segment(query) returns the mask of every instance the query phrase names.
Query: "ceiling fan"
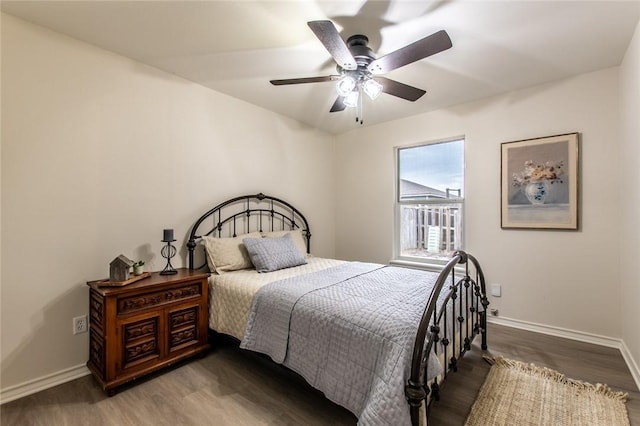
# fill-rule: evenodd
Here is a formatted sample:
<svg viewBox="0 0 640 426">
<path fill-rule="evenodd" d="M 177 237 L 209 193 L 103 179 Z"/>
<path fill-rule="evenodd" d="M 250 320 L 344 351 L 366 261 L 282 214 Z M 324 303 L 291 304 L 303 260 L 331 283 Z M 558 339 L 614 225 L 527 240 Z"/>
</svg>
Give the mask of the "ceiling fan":
<svg viewBox="0 0 640 426">
<path fill-rule="evenodd" d="M 386 93 L 410 101 L 415 101 L 425 94 L 424 90 L 381 76 L 380 75 L 448 49 L 453 46 L 446 31 L 441 30 L 384 56 L 377 58 L 368 45 L 368 38 L 364 35 L 353 35 L 344 42 L 333 23 L 327 20 L 309 21 L 308 25 L 329 52 L 337 64 L 337 75 L 302 78 L 282 79 L 269 81 L 274 85 L 285 85 L 337 81 L 336 89 L 339 95 L 329 112 L 337 112 L 349 107 L 361 106 L 362 92 L 366 93 L 370 98 L 374 99 L 381 93 Z"/>
</svg>

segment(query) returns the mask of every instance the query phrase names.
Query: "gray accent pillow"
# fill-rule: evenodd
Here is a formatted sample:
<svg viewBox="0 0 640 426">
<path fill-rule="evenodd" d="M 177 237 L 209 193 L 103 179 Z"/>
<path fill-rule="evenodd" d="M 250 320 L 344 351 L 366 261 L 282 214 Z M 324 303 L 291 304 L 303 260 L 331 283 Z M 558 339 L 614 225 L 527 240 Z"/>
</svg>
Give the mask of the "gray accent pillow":
<svg viewBox="0 0 640 426">
<path fill-rule="evenodd" d="M 306 238 L 303 234 L 301 229 L 296 229 L 294 230 L 285 230 L 266 232 L 262 232 L 262 237 L 269 238 L 274 238 L 281 237 L 289 233 L 291 235 L 294 242 L 298 248 L 305 256 L 305 257 L 309 257 L 307 250 Z"/>
<path fill-rule="evenodd" d="M 247 238 L 243 239 L 243 243 L 255 268 L 259 273 L 266 272 L 270 272 L 286 268 L 307 264 L 304 254 L 299 250 L 290 234 L 287 234 L 282 237 L 272 238 Z"/>
</svg>

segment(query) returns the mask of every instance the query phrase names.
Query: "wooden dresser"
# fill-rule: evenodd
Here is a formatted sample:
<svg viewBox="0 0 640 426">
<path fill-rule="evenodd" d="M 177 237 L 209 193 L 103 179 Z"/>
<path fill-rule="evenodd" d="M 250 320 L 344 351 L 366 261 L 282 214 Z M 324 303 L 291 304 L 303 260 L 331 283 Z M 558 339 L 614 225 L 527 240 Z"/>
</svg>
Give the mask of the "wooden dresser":
<svg viewBox="0 0 640 426">
<path fill-rule="evenodd" d="M 192 356 L 205 353 L 209 347 L 207 342 L 208 320 L 208 274 L 179 268 L 177 274 L 163 275 L 155 272 L 149 277 L 122 287 L 102 287 L 99 281 L 89 282 L 90 324 L 90 351 L 87 366 L 105 391 L 110 395 L 114 394 L 118 386 L 142 376 Z"/>
</svg>

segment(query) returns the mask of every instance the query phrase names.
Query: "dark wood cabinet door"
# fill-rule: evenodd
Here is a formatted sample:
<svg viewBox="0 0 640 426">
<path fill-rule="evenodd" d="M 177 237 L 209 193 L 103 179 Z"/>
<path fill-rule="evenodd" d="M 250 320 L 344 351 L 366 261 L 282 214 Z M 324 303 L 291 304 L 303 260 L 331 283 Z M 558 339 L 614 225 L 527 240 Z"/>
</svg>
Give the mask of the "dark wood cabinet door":
<svg viewBox="0 0 640 426">
<path fill-rule="evenodd" d="M 201 319 L 202 312 L 198 303 L 188 303 L 172 307 L 167 309 L 167 333 L 168 353 L 172 354 L 176 352 L 200 343 L 202 340 L 199 330 L 199 323 Z"/>
<path fill-rule="evenodd" d="M 125 373 L 129 370 L 136 368 L 141 368 L 148 364 L 152 364 L 164 356 L 164 350 L 162 343 L 163 327 L 163 311 L 154 311 L 145 314 L 123 319 L 119 319 L 117 327 L 119 334 L 120 345 L 116 345 L 120 350 L 117 356 L 117 374 Z"/>
</svg>

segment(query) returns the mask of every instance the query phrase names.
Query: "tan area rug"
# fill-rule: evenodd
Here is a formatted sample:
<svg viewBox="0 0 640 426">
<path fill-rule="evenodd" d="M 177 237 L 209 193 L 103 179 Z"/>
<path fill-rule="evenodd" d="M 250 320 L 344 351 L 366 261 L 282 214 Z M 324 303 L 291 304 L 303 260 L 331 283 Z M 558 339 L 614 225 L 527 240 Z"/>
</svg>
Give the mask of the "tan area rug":
<svg viewBox="0 0 640 426">
<path fill-rule="evenodd" d="M 630 425 L 626 405 L 627 394 L 613 391 L 606 385 L 599 384 L 595 385 L 567 378 L 562 374 L 553 370 L 503 358 L 489 360 L 493 364 L 466 421 L 465 426 L 581 426 L 626 426 Z"/>
</svg>

